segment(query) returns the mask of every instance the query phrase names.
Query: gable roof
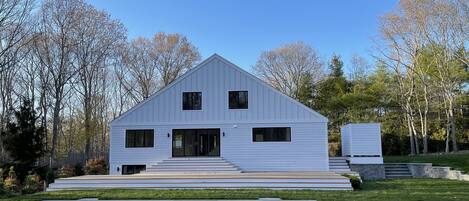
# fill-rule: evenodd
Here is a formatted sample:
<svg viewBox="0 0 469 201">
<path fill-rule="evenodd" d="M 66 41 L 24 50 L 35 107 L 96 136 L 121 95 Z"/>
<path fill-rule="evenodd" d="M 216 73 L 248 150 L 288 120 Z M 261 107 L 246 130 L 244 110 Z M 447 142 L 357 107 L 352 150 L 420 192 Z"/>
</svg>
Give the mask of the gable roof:
<svg viewBox="0 0 469 201">
<path fill-rule="evenodd" d="M 178 78 L 165 87 L 151 95 L 151 96 L 139 103 L 122 114 L 110 122 L 111 124 L 118 121 L 131 113 L 146 103 L 152 100 L 159 95 L 168 90 L 172 88 L 172 87 L 200 69 L 207 64 L 216 59 L 226 64 L 241 73 L 257 82 L 259 84 L 267 88 L 273 92 L 285 98 L 294 104 L 298 105 L 304 109 L 311 113 L 319 119 L 324 122 L 328 122 L 328 119 L 319 113 L 306 106 L 292 98 L 288 96 L 277 90 L 262 80 L 229 61 L 217 54 L 213 54 L 213 55 L 203 61 L 199 64 L 193 68 L 189 70 Z"/>
</svg>

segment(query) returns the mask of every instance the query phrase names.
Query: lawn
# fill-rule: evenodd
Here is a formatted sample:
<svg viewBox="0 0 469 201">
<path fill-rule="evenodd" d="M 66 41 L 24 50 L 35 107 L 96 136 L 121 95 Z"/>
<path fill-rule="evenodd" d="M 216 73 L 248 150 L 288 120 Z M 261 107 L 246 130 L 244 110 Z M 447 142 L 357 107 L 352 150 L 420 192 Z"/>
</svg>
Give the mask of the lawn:
<svg viewBox="0 0 469 201">
<path fill-rule="evenodd" d="M 455 169 L 463 171 L 469 174 L 469 153 L 459 153 L 455 154 L 442 154 L 410 156 L 385 156 L 384 159 L 385 162 L 396 163 L 394 162 L 419 163 L 431 163 L 435 166 L 449 166 Z"/>
<path fill-rule="evenodd" d="M 241 190 L 124 190 L 120 189 L 110 190 L 80 191 L 64 191 L 39 193 L 27 196 L 21 196 L 7 199 L 14 201 L 24 200 L 33 201 L 38 201 L 44 199 L 73 199 L 86 198 L 113 199 L 257 199 L 263 197 L 273 197 L 285 199 L 315 199 L 319 201 L 345 200 L 350 201 L 371 201 L 375 200 L 382 201 L 393 200 L 420 201 L 465 200 L 469 200 L 469 182 L 437 179 L 401 179 L 395 180 L 368 181 L 363 185 L 363 190 L 355 191 L 323 191 L 301 190 L 267 190 L 263 189 Z"/>
</svg>

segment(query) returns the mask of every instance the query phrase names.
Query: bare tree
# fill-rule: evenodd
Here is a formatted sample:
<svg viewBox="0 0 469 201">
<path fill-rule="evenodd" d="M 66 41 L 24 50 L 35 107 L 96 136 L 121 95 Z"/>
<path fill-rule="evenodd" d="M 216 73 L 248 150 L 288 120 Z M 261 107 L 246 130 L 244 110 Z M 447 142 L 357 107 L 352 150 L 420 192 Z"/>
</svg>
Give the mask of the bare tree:
<svg viewBox="0 0 469 201">
<path fill-rule="evenodd" d="M 46 92 L 50 97 L 52 112 L 52 130 L 50 156 L 50 165 L 55 158 L 59 128 L 61 121 L 61 112 L 63 108 L 63 100 L 71 88 L 68 85 L 73 77 L 78 71 L 72 64 L 75 62 L 72 54 L 76 47 L 76 43 L 74 29 L 78 24 L 78 18 L 81 17 L 79 12 L 83 3 L 82 1 L 54 0 L 46 0 L 42 5 L 38 18 L 39 20 L 37 29 L 39 35 L 35 41 L 36 51 L 41 64 L 49 80 L 46 82 Z"/>
<path fill-rule="evenodd" d="M 87 4 L 81 4 L 79 12 L 80 17 L 77 20 L 77 24 L 73 27 L 75 35 L 76 45 L 73 52 L 73 57 L 75 57 L 74 69 L 78 69 L 78 74 L 77 78 L 79 83 L 76 87 L 83 105 L 85 137 L 85 158 L 91 158 L 91 140 L 95 131 L 92 127 L 93 115 L 98 107 L 102 102 L 101 100 L 104 96 L 102 89 L 105 88 L 103 81 L 105 76 L 103 74 L 107 68 L 107 64 L 116 53 L 114 52 L 117 47 L 125 42 L 125 29 L 121 23 L 115 20 L 110 19 L 109 15 L 103 11 L 99 11 Z M 100 120 L 94 119 L 95 123 Z"/>
<path fill-rule="evenodd" d="M 415 70 L 417 62 L 417 54 L 423 45 L 421 33 L 413 21 L 411 16 L 408 16 L 409 13 L 406 6 L 406 2 L 400 2 L 397 13 L 389 13 L 382 17 L 380 29 L 382 40 L 384 47 L 380 50 L 385 59 L 388 66 L 392 68 L 396 75 L 401 96 L 398 97 L 401 107 L 405 112 L 405 117 L 409 133 L 411 149 L 411 154 L 419 154 L 418 141 L 418 134 L 415 128 L 413 100 L 414 101 L 415 95 L 415 78 L 416 80 Z"/>
<path fill-rule="evenodd" d="M 138 38 L 133 40 L 128 46 L 126 51 L 122 51 L 123 63 L 122 61 L 123 66 L 118 69 L 118 77 L 122 85 L 131 97 L 134 103 L 137 103 L 149 97 L 152 93 L 156 92 L 159 88 L 159 79 L 156 67 L 153 62 L 149 55 L 151 51 L 151 43 L 148 39 L 142 38 Z"/>
<path fill-rule="evenodd" d="M 29 42 L 28 34 L 30 33 L 29 19 L 33 5 L 33 0 L 0 0 L 0 101 L 1 105 L 0 112 L 0 131 L 1 133 L 10 114 L 10 110 L 13 106 L 14 98 L 14 87 L 15 79 L 19 71 L 15 66 L 20 62 L 22 57 L 24 57 L 24 48 Z M 3 145 L 0 145 L 0 149 L 2 160 L 4 156 Z"/>
<path fill-rule="evenodd" d="M 297 90 L 300 84 L 301 77 L 306 74 L 311 74 L 313 83 L 316 83 L 324 78 L 324 71 L 323 66 L 315 50 L 308 45 L 302 42 L 297 42 L 290 44 L 284 45 L 276 49 L 262 52 L 258 60 L 253 68 L 254 72 L 262 79 L 278 90 L 293 98 L 298 98 Z"/>
<path fill-rule="evenodd" d="M 24 39 L 30 34 L 28 25 L 30 16 L 34 1 L 32 0 L 1 0 L 0 3 L 0 73 L 7 68 L 14 66 L 14 63 L 18 61 L 17 53 L 19 52 L 21 47 L 25 46 L 28 41 Z"/>
<path fill-rule="evenodd" d="M 167 34 L 160 32 L 155 35 L 152 39 L 151 44 L 152 45 L 150 54 L 149 55 L 157 69 L 159 74 L 161 78 L 161 83 L 163 87 L 168 85 L 187 70 L 193 67 L 200 59 L 200 55 L 196 48 L 190 43 L 186 37 L 179 34 Z"/>
<path fill-rule="evenodd" d="M 381 33 L 386 51 L 381 51 L 386 60 L 396 69 L 403 67 L 406 72 L 402 80 L 409 82 L 400 89 L 406 101 L 401 102 L 405 109 L 409 124 L 409 133 L 414 136 L 418 135 L 415 122 L 411 122 L 415 114 L 419 120 L 420 130 L 424 144 L 424 152 L 428 151 L 427 138 L 428 127 L 427 118 L 429 107 L 430 91 L 434 93 L 441 92 L 437 95 L 443 98 L 445 111 L 447 115 L 447 142 L 452 141 L 453 152 L 457 150 L 455 115 L 454 116 L 455 102 L 462 77 L 462 67 L 454 64 L 454 60 L 458 60 L 463 63 L 468 61 L 464 52 L 460 49 L 466 49 L 468 28 L 467 1 L 453 0 L 419 1 L 403 0 L 396 11 L 388 14 L 382 18 Z M 431 60 L 422 62 L 422 55 Z M 449 151 L 449 144 L 445 150 Z M 458 51 L 463 52 L 459 55 Z"/>
<path fill-rule="evenodd" d="M 116 74 L 119 80 L 121 85 L 133 99 L 135 104 L 147 98 L 152 94 L 161 88 L 169 84 L 186 71 L 194 66 L 200 58 L 200 55 L 195 47 L 188 41 L 186 37 L 178 34 L 173 34 L 157 33 L 151 40 L 141 37 L 133 40 L 128 46 L 126 51 L 122 51 L 122 66 L 115 69 Z"/>
<path fill-rule="evenodd" d="M 436 65 L 436 73 L 431 75 L 437 78 L 435 84 L 440 90 L 444 99 L 446 108 L 446 112 L 448 120 L 448 134 L 447 141 L 451 139 L 453 151 L 458 151 L 458 147 L 456 133 L 456 122 L 455 118 L 456 102 L 456 97 L 461 94 L 460 85 L 467 73 L 462 65 L 457 64 L 461 63 L 467 66 L 469 60 L 466 55 L 469 28 L 468 9 L 468 1 L 450 0 L 449 1 L 441 0 L 437 1 L 429 1 L 424 3 L 425 10 L 428 14 L 425 19 L 425 24 L 420 24 L 423 27 L 425 39 L 428 43 L 431 50 L 433 61 Z"/>
<path fill-rule="evenodd" d="M 351 62 L 352 66 L 350 76 L 349 76 L 351 80 L 358 80 L 362 79 L 366 77 L 369 70 L 370 70 L 371 66 L 365 58 L 357 54 L 354 54 L 352 57 Z"/>
</svg>

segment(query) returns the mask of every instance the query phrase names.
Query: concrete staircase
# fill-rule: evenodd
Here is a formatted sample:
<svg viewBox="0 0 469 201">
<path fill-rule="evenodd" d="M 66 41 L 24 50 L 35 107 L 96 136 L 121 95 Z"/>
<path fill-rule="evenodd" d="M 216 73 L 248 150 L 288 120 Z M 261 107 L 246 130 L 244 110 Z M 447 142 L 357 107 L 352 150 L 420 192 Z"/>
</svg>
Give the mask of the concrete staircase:
<svg viewBox="0 0 469 201">
<path fill-rule="evenodd" d="M 332 172 L 253 172 L 241 173 L 219 174 L 194 173 L 190 174 L 146 174 L 124 175 L 92 175 L 58 179 L 47 188 L 47 191 L 68 190 L 113 189 L 111 188 L 124 189 L 243 189 L 256 188 L 279 189 L 301 189 L 324 190 L 352 190 L 349 179 Z"/>
<path fill-rule="evenodd" d="M 407 165 L 408 164 L 396 163 L 385 163 L 385 177 L 390 179 L 397 178 L 412 178 L 412 175 Z"/>
<path fill-rule="evenodd" d="M 333 171 L 340 174 L 343 173 L 350 173 L 352 172 L 348 164 L 347 159 L 346 157 L 329 157 L 329 165 L 330 171 Z"/>
<path fill-rule="evenodd" d="M 151 166 L 140 174 L 184 174 L 188 173 L 221 174 L 237 173 L 241 173 L 241 171 L 238 167 L 231 163 L 220 157 L 196 157 L 188 158 L 190 157 L 184 158 L 170 158 Z"/>
</svg>

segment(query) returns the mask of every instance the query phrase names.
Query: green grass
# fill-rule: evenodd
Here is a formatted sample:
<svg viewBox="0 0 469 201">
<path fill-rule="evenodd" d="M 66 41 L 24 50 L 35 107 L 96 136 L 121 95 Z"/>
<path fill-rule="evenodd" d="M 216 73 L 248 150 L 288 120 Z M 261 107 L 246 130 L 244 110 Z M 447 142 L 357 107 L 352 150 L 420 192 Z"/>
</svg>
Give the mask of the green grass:
<svg viewBox="0 0 469 201">
<path fill-rule="evenodd" d="M 285 199 L 315 199 L 319 201 L 345 200 L 352 201 L 386 201 L 390 200 L 395 201 L 401 200 L 412 201 L 426 201 L 465 200 L 469 200 L 469 182 L 437 179 L 400 179 L 396 180 L 369 181 L 364 184 L 363 190 L 355 191 L 323 191 L 301 190 L 269 190 L 263 189 L 241 190 L 122 190 L 118 189 L 110 190 L 78 191 L 69 191 L 47 192 L 25 196 L 21 196 L 8 199 L 14 201 L 24 200 L 33 201 L 38 201 L 44 199 L 71 199 L 88 198 L 111 199 L 257 199 L 263 197 L 273 197 Z"/>
<path fill-rule="evenodd" d="M 418 163 L 431 163 L 435 166 L 449 166 L 455 169 L 463 171 L 469 174 L 469 153 L 459 153 L 457 154 L 447 154 L 429 155 L 407 156 L 385 156 L 384 159 L 385 162 L 395 163 L 395 162 Z"/>
</svg>

